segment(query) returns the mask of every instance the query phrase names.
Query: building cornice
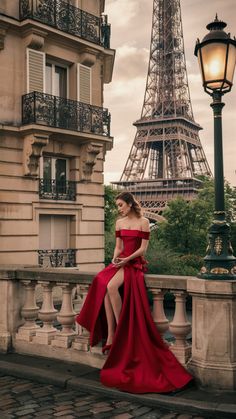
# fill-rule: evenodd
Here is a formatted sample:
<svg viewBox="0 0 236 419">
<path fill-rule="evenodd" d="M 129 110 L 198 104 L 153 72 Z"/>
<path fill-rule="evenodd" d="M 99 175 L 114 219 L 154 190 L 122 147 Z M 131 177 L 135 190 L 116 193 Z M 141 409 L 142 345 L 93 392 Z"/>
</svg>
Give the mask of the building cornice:
<svg viewBox="0 0 236 419">
<path fill-rule="evenodd" d="M 108 137 L 101 135 L 97 135 L 93 133 L 92 134 L 84 132 L 75 131 L 71 130 L 45 126 L 34 124 L 23 125 L 18 127 L 17 126 L 0 124 L 0 134 L 3 134 L 4 132 L 14 134 L 18 134 L 19 136 L 23 136 L 34 133 L 41 134 L 49 134 L 51 139 L 54 139 L 54 137 L 60 141 L 67 141 L 65 140 L 80 142 L 82 143 L 92 141 L 98 141 L 106 145 L 107 150 L 111 149 L 113 144 L 113 137 Z"/>
</svg>

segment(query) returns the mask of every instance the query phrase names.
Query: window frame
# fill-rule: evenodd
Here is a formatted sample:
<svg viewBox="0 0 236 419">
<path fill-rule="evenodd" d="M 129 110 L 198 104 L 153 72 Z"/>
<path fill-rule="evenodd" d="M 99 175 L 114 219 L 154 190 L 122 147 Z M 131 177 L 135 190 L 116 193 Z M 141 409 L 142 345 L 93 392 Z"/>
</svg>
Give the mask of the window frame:
<svg viewBox="0 0 236 419">
<path fill-rule="evenodd" d="M 58 96 L 56 95 L 55 94 L 55 67 L 60 67 L 66 69 L 66 84 L 67 82 L 66 91 L 66 98 L 64 99 L 68 99 L 69 97 L 69 65 L 59 63 L 52 59 L 48 59 L 46 56 L 45 63 L 45 89 L 44 89 L 46 94 L 50 94 L 53 96 Z M 53 67 L 52 68 L 51 80 L 52 92 L 50 93 L 46 92 L 46 68 L 48 64 Z"/>
<path fill-rule="evenodd" d="M 66 161 L 66 179 L 67 181 L 71 179 L 69 179 L 70 169 L 70 160 L 68 157 L 51 155 L 49 154 L 44 154 L 44 155 L 40 157 L 40 178 L 43 179 L 44 179 L 44 175 L 43 177 L 44 172 L 43 168 L 44 158 L 51 158 L 52 160 L 52 169 L 51 175 L 54 174 L 54 178 L 52 175 L 51 180 L 56 180 L 56 176 L 55 178 L 56 172 L 56 161 L 57 159 L 61 159 Z"/>
</svg>

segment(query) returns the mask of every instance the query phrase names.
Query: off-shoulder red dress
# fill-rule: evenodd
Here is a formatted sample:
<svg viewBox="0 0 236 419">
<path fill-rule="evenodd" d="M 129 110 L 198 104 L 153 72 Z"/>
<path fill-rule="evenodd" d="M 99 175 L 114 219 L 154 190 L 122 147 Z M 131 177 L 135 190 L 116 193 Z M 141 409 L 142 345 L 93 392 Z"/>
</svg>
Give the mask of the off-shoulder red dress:
<svg viewBox="0 0 236 419">
<path fill-rule="evenodd" d="M 110 352 L 100 374 L 101 381 L 104 385 L 133 393 L 143 393 L 156 392 L 160 393 L 169 392 L 182 388 L 191 381 L 192 377 L 178 361 L 160 336 L 152 317 L 149 306 L 144 279 L 145 261 L 141 256 L 132 260 L 124 266 L 124 284 L 121 290 L 122 298 L 122 309 Z M 80 313 L 75 320 L 90 332 L 90 346 L 96 345 L 102 338 L 106 339 L 107 333 L 107 326 L 104 305 L 103 301 L 107 290 L 107 285 L 118 269 L 111 263 L 95 277 L 90 287 L 87 297 Z M 123 229 L 115 233 L 123 240 L 123 250 L 120 256 L 126 257 L 133 253 L 140 247 L 142 239 L 149 239 L 149 233 L 138 230 L 129 230 Z"/>
</svg>

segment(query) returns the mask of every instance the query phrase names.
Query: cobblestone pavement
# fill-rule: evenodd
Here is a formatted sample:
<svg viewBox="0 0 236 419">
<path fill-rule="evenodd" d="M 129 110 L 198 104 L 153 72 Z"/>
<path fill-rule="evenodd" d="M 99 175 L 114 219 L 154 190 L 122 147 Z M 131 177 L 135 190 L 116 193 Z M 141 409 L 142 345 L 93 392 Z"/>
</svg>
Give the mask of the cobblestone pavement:
<svg viewBox="0 0 236 419">
<path fill-rule="evenodd" d="M 18 418 L 22 419 L 39 418 L 45 419 L 54 418 L 62 419 L 85 418 L 104 418 L 129 419 L 134 418 L 157 419 L 209 419 L 206 417 L 189 415 L 163 411 L 162 409 L 158 409 L 127 401 L 122 401 L 117 399 L 105 398 L 104 395 L 90 394 L 84 392 L 64 390 L 56 386 L 40 384 L 32 381 L 2 375 L 0 378 L 0 418 L 5 419 Z"/>
</svg>

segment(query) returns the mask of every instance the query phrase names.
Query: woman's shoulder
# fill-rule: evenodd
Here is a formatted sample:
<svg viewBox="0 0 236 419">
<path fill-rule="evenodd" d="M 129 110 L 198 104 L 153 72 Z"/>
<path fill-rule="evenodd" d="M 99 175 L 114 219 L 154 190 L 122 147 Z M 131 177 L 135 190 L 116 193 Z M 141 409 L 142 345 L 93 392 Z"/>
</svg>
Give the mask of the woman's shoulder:
<svg viewBox="0 0 236 419">
<path fill-rule="evenodd" d="M 145 231 L 150 231 L 150 225 L 149 220 L 145 217 L 142 216 L 141 218 L 141 222 L 142 230 Z"/>
<path fill-rule="evenodd" d="M 116 222 L 115 226 L 116 230 L 120 230 L 122 227 L 123 221 L 122 217 L 121 219 L 117 219 Z"/>
</svg>

